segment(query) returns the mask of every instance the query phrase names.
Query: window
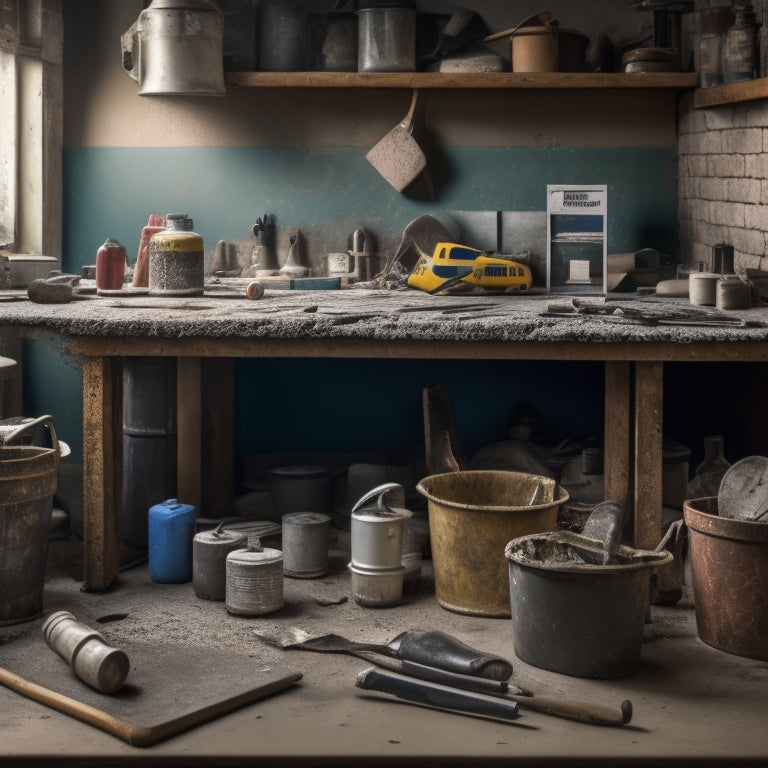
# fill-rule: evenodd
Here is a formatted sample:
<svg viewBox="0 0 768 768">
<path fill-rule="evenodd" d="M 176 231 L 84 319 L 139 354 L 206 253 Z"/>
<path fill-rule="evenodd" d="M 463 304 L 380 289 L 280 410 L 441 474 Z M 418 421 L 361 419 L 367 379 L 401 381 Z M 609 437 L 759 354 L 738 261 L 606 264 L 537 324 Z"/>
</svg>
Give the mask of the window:
<svg viewBox="0 0 768 768">
<path fill-rule="evenodd" d="M 60 0 L 0 0 L 0 108 L 3 118 L 0 122 L 0 247 L 11 252 L 41 254 L 61 258 L 61 226 L 62 200 L 61 181 L 62 111 L 62 25 Z"/>
</svg>

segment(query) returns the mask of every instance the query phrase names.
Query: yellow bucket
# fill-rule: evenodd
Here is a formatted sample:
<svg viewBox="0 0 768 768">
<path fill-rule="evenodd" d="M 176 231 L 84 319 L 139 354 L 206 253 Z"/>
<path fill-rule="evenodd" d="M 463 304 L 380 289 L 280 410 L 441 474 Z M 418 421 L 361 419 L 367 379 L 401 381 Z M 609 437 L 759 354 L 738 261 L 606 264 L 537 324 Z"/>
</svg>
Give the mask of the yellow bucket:
<svg viewBox="0 0 768 768">
<path fill-rule="evenodd" d="M 432 475 L 421 480 L 416 487 L 417 491 L 427 498 L 430 534 L 436 593 L 439 604 L 448 610 L 463 614 L 493 617 L 510 617 L 509 568 L 504 550 L 511 539 L 535 533 L 556 530 L 558 508 L 569 499 L 569 494 L 551 478 L 522 472 L 474 470 Z"/>
</svg>

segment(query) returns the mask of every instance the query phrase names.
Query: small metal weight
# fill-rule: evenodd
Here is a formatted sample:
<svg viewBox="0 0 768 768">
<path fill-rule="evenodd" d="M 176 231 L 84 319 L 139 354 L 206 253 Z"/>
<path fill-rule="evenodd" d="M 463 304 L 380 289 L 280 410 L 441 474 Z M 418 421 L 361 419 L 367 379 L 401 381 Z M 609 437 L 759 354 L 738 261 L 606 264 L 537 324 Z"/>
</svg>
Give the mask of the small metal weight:
<svg viewBox="0 0 768 768">
<path fill-rule="evenodd" d="M 58 611 L 51 614 L 44 623 L 42 629 L 47 645 L 58 654 L 71 666 L 77 677 L 94 689 L 106 693 L 113 693 L 121 687 L 127 677 L 130 665 L 126 652 L 108 645 L 102 635 L 86 625 L 78 621 L 74 615 L 67 611 Z"/>
<path fill-rule="evenodd" d="M 227 612 L 233 615 L 248 617 L 260 616 L 280 610 L 283 606 L 283 558 L 282 551 L 249 544 L 247 548 L 235 550 L 226 556 L 226 578 L 225 603 Z"/>
<path fill-rule="evenodd" d="M 323 577 L 327 572 L 328 566 L 330 517 L 324 514 L 309 512 L 299 512 L 282 516 L 282 539 L 284 575 L 291 578 L 307 579 Z"/>
<path fill-rule="evenodd" d="M 247 547 L 247 538 L 245 534 L 232 531 L 222 530 L 222 524 L 212 531 L 204 531 L 196 534 L 193 539 L 193 588 L 197 598 L 224 601 L 226 594 L 226 558 L 230 552 Z"/>
</svg>

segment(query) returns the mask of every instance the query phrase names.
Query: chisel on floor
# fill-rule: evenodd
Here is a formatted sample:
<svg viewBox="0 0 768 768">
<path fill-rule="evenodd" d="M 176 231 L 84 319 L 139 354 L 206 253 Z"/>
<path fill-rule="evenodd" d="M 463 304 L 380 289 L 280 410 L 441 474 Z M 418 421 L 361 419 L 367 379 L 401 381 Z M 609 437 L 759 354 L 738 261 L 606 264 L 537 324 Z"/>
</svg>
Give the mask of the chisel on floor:
<svg viewBox="0 0 768 768">
<path fill-rule="evenodd" d="M 583 723 L 608 726 L 616 726 L 628 724 L 631 720 L 633 708 L 630 700 L 624 700 L 619 708 L 615 709 L 607 706 L 583 701 L 535 695 L 506 681 L 496 681 L 454 673 L 407 661 L 385 659 L 377 654 L 363 652 L 355 654 L 389 670 L 423 681 L 502 698 L 514 702 L 525 708 Z"/>
<path fill-rule="evenodd" d="M 371 667 L 359 673 L 356 682 L 357 687 L 368 690 L 386 693 L 420 705 L 483 717 L 506 720 L 512 720 L 518 718 L 518 705 L 514 700 L 495 697 L 419 680 L 396 673 Z"/>
</svg>

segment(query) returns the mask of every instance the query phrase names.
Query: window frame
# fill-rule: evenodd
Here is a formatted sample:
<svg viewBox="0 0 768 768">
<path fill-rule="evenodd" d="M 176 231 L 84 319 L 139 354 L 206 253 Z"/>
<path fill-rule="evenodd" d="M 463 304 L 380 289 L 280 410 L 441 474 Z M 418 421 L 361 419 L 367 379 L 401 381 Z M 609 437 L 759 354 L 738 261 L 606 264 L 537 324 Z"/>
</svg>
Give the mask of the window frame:
<svg viewBox="0 0 768 768">
<path fill-rule="evenodd" d="M 63 77 L 62 66 L 63 26 L 60 0 L 0 0 L 0 104 L 6 119 L 0 131 L 0 209 L 0 246 L 7 253 L 54 256 L 61 265 L 62 229 L 62 196 Z"/>
</svg>

